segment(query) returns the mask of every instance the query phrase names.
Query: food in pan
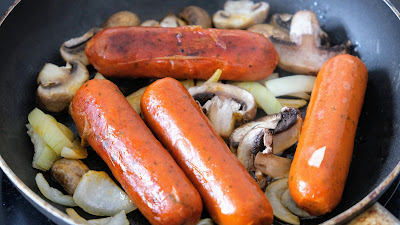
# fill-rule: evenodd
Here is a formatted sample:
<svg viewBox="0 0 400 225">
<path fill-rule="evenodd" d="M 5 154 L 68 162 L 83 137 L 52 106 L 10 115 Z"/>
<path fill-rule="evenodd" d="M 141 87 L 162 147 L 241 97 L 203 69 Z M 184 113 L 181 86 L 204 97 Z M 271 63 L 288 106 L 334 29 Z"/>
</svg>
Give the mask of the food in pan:
<svg viewBox="0 0 400 225">
<path fill-rule="evenodd" d="M 311 101 L 310 107 L 318 102 L 316 93 L 337 93 L 339 87 L 321 88 L 322 83 L 333 80 L 328 76 L 329 68 L 337 74 L 342 69 L 348 78 L 337 79 L 335 84 L 341 84 L 354 73 L 365 82 L 367 78 L 362 62 L 355 57 L 346 55 L 349 43 L 331 47 L 327 35 L 320 27 L 316 15 L 309 11 L 300 11 L 294 14 L 273 14 L 269 24 L 256 24 L 264 22 L 269 10 L 269 4 L 246 1 L 228 1 L 223 10 L 213 15 L 214 25 L 220 28 L 248 29 L 250 31 L 236 30 L 210 29 L 210 18 L 203 9 L 193 6 L 185 7 L 178 16 L 170 14 L 161 21 L 141 21 L 134 13 L 124 11 L 113 15 L 99 28 L 95 27 L 82 36 L 66 41 L 59 50 L 68 64 L 64 69 L 47 63 L 39 77 L 38 106 L 49 112 L 69 111 L 77 126 L 81 141 L 69 129 L 38 109 L 31 113 L 27 128 L 35 147 L 34 168 L 45 171 L 50 169 L 70 196 L 48 189 L 58 199 L 67 199 L 69 206 L 76 204 L 91 214 L 112 216 L 103 221 L 116 220 L 126 224 L 124 215 L 134 209 L 130 204 L 123 208 L 113 207 L 110 212 L 99 197 L 98 209 L 83 196 L 74 193 L 75 188 L 82 194 L 86 176 L 95 173 L 74 164 L 79 174 L 75 174 L 59 164 L 61 160 L 84 161 L 90 152 L 80 146 L 90 145 L 107 164 L 129 198 L 126 202 L 133 201 L 145 217 L 153 224 L 185 224 L 206 223 L 211 220 L 199 221 L 203 203 L 214 222 L 221 224 L 243 223 L 272 224 L 271 202 L 274 217 L 288 223 L 299 224 L 299 218 L 323 214 L 332 210 L 340 199 L 349 164 L 347 160 L 342 171 L 340 187 L 332 198 L 325 192 L 332 201 L 322 201 L 321 206 L 309 207 L 297 191 L 300 183 L 290 179 L 297 179 L 308 183 L 301 175 L 305 156 L 301 141 L 292 164 L 292 153 L 286 150 L 309 135 L 318 126 L 307 124 L 324 116 L 318 112 L 305 118 L 305 129 L 302 131 L 303 119 L 299 110 Z M 172 77 L 181 81 L 165 78 L 157 81 L 136 91 L 125 98 L 111 81 L 122 76 L 126 79 Z M 324 167 L 315 169 L 316 165 L 326 165 L 327 147 L 307 161 L 315 171 Z M 357 96 L 357 105 L 362 106 L 363 88 L 353 90 L 352 78 L 340 93 L 351 93 Z M 95 79 L 87 82 L 88 72 L 84 66 L 91 63 L 97 71 Z M 300 75 L 281 76 L 272 72 L 277 67 Z M 84 223 L 88 222 L 71 209 L 67 213 L 73 218 Z M 360 111 L 350 116 L 354 132 Z M 347 95 L 342 102 L 335 100 L 342 107 L 348 107 L 351 98 Z M 348 156 L 355 137 L 351 136 L 346 143 Z M 334 128 L 351 126 L 334 119 Z M 258 106 L 266 113 L 265 117 L 256 116 Z M 149 126 L 168 151 L 153 137 L 147 126 Z M 322 178 L 313 175 L 312 181 L 319 182 Z M 340 63 L 333 68 L 331 62 L 338 59 Z M 214 149 L 212 154 L 201 147 Z M 200 26 L 178 27 L 187 24 Z M 82 70 L 77 76 L 77 68 Z M 213 193 L 220 190 L 220 195 Z"/>
</svg>

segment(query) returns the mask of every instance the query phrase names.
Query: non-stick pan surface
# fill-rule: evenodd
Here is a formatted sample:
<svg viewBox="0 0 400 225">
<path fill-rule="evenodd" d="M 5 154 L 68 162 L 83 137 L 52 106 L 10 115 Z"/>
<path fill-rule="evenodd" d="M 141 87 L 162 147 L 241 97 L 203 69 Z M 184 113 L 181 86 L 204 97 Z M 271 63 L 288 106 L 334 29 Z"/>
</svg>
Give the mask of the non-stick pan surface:
<svg viewBox="0 0 400 225">
<path fill-rule="evenodd" d="M 36 77 L 45 63 L 49 62 L 61 65 L 65 64 L 61 58 L 58 49 L 64 41 L 81 35 L 94 26 L 99 26 L 110 15 L 120 10 L 130 10 L 138 14 L 142 20 L 149 19 L 160 19 L 169 12 L 177 12 L 185 6 L 195 4 L 205 9 L 211 14 L 223 7 L 224 1 L 198 1 L 180 0 L 158 1 L 139 1 L 73 0 L 66 1 L 43 0 L 39 1 L 23 1 L 19 3 L 0 27 L 0 154 L 4 161 L 0 162 L 5 172 L 23 193 L 46 214 L 51 216 L 56 222 L 64 223 L 68 220 L 57 209 L 64 212 L 64 208 L 56 204 L 39 200 L 36 195 L 43 197 L 36 186 L 34 178 L 38 171 L 31 167 L 33 147 L 26 132 L 27 115 L 35 106 Z M 376 0 L 372 1 L 356 0 L 319 1 L 303 0 L 294 1 L 270 0 L 271 9 L 270 14 L 280 12 L 293 13 L 302 9 L 312 10 L 317 13 L 323 29 L 338 43 L 351 40 L 356 54 L 365 62 L 369 71 L 369 79 L 365 101 L 356 136 L 354 154 L 347 183 L 341 203 L 333 212 L 322 217 L 304 221 L 308 224 L 316 224 L 328 220 L 350 208 L 374 190 L 394 170 L 400 159 L 400 61 L 397 56 L 400 51 L 400 21 L 384 1 Z M 117 83 L 122 85 L 122 90 L 126 95 L 148 82 L 144 80 L 118 80 Z M 94 152 L 90 151 L 90 157 L 85 161 L 91 169 L 108 171 L 105 165 Z M 130 214 L 129 218 L 132 224 L 144 224 L 148 223 L 137 211 Z M 60 121 L 73 128 L 74 124 L 67 114 L 55 115 Z"/>
</svg>

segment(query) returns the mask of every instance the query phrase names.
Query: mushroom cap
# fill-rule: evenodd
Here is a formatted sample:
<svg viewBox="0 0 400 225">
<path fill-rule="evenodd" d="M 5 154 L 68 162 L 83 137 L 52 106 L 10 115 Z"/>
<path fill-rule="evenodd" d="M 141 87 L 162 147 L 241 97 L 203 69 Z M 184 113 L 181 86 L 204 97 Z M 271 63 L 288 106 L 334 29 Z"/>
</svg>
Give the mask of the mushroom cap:
<svg viewBox="0 0 400 225">
<path fill-rule="evenodd" d="M 71 61 L 72 60 L 77 60 L 81 61 L 84 65 L 89 65 L 89 62 L 85 53 L 85 49 L 87 41 L 92 38 L 95 34 L 102 30 L 101 29 L 96 27 L 91 29 L 88 32 L 83 35 L 79 37 L 73 38 L 63 43 L 61 47 L 60 48 L 60 53 L 63 59 L 67 62 Z"/>
<path fill-rule="evenodd" d="M 212 27 L 212 23 L 210 15 L 203 9 L 197 6 L 188 6 L 184 8 L 183 8 L 179 14 L 177 15 L 184 20 L 190 25 L 195 25 L 200 26 L 203 28 L 210 28 Z"/>
<path fill-rule="evenodd" d="M 78 60 L 72 60 L 67 63 L 65 67 L 59 67 L 53 64 L 49 63 L 45 64 L 45 65 L 39 74 L 37 81 L 38 86 L 37 93 L 37 98 L 39 106 L 44 109 L 51 112 L 59 112 L 63 111 L 68 108 L 71 101 L 73 97 L 82 84 L 86 82 L 89 78 L 89 73 L 85 65 L 84 65 Z"/>
<path fill-rule="evenodd" d="M 247 170 L 250 171 L 254 170 L 254 160 L 257 153 L 262 152 L 267 154 L 272 153 L 272 135 L 268 128 L 262 126 L 258 126 L 249 131 L 242 139 L 237 150 L 237 157 Z"/>
<path fill-rule="evenodd" d="M 278 27 L 268 24 L 256 24 L 246 29 L 249 31 L 258 33 L 262 34 L 266 37 L 268 38 L 272 37 L 279 40 L 290 41 L 290 37 L 288 33 L 287 33 L 282 29 Z"/>
<path fill-rule="evenodd" d="M 159 27 L 160 25 L 160 23 L 158 21 L 154 20 L 147 20 L 143 21 L 140 25 L 141 26 L 146 26 L 155 27 Z"/>
<path fill-rule="evenodd" d="M 120 11 L 110 16 L 101 26 L 101 28 L 106 28 L 122 26 L 136 26 L 140 25 L 140 20 L 138 16 L 134 13 L 130 11 Z"/>
<path fill-rule="evenodd" d="M 300 111 L 298 109 L 290 107 L 283 107 L 280 113 L 265 116 L 255 121 L 250 122 L 242 125 L 236 128 L 230 135 L 228 140 L 228 144 L 232 152 L 235 153 L 238 149 L 242 141 L 247 134 L 251 131 L 260 127 L 268 128 L 272 134 L 273 142 L 272 149 L 274 154 L 281 152 L 294 144 L 298 139 L 303 120 L 302 120 Z M 264 146 L 259 146 L 258 149 L 265 148 Z"/>
<path fill-rule="evenodd" d="M 234 129 L 236 124 L 240 124 L 246 121 L 252 120 L 255 117 L 257 109 L 253 95 L 245 90 L 233 85 L 209 82 L 202 85 L 189 88 L 188 90 L 195 100 L 199 102 L 211 122 L 216 130 L 223 138 L 227 138 Z"/>
<path fill-rule="evenodd" d="M 302 11 L 296 12 L 290 20 L 290 41 L 279 39 L 279 37 L 275 36 L 270 37 L 280 57 L 279 58 L 278 66 L 282 69 L 295 73 L 316 75 L 324 63 L 329 59 L 337 55 L 346 53 L 349 44 L 331 47 L 325 43 L 329 40 L 326 33 L 321 30 L 317 16 L 311 11 Z M 280 24 L 279 16 L 275 16 L 275 23 Z M 286 28 L 290 17 L 287 16 L 288 21 L 286 21 Z"/>
<path fill-rule="evenodd" d="M 270 24 L 275 27 L 277 27 L 283 30 L 288 33 L 289 33 L 290 29 L 291 21 L 293 16 L 292 14 L 284 13 L 280 14 L 278 13 L 271 16 Z"/>
<path fill-rule="evenodd" d="M 255 3 L 252 1 L 243 1 L 227 1 L 224 5 L 224 10 L 220 10 L 215 13 L 213 17 L 213 21 L 216 28 L 225 29 L 244 29 L 250 27 L 251 25 L 258 24 L 264 22 L 268 15 L 269 9 L 269 4 L 265 2 L 261 2 Z"/>
<path fill-rule="evenodd" d="M 160 25 L 162 27 L 178 27 L 187 25 L 185 21 L 182 20 L 175 15 L 171 13 L 168 14 L 168 15 L 161 20 Z"/>
</svg>

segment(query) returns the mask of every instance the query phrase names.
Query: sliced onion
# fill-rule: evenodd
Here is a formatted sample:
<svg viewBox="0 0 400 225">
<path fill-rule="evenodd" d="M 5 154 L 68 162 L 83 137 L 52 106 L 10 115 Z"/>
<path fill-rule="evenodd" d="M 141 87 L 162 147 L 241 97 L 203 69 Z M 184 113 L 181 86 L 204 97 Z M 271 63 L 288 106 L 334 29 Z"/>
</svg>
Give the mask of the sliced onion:
<svg viewBox="0 0 400 225">
<path fill-rule="evenodd" d="M 40 191 L 46 198 L 52 201 L 61 205 L 74 207 L 72 206 L 77 206 L 72 197 L 68 195 L 65 195 L 60 191 L 54 188 L 50 187 L 50 186 L 47 181 L 41 173 L 38 173 L 35 178 L 35 180 Z"/>
<path fill-rule="evenodd" d="M 66 211 L 69 216 L 74 220 L 79 223 L 83 224 L 98 225 L 129 225 L 129 222 L 126 216 L 126 215 L 125 211 L 122 211 L 111 217 L 109 217 L 98 219 L 86 220 L 79 215 L 75 210 L 71 208 L 67 208 Z"/>
<path fill-rule="evenodd" d="M 293 213 L 298 216 L 305 218 L 307 218 L 311 217 L 310 214 L 303 210 L 298 207 L 292 198 L 290 194 L 289 189 L 286 189 L 282 195 L 281 197 L 281 201 L 283 205 L 287 208 Z"/>
<path fill-rule="evenodd" d="M 122 211 L 113 216 L 99 219 L 95 219 L 89 220 L 87 221 L 89 225 L 129 225 L 129 222 L 126 216 L 126 215 L 125 211 Z"/>
<path fill-rule="evenodd" d="M 278 113 L 282 110 L 282 106 L 279 102 L 269 90 L 264 86 L 256 82 L 239 82 L 237 83 L 233 83 L 237 86 L 246 90 L 252 94 L 253 95 L 256 102 L 268 115 Z M 270 81 L 277 80 L 275 79 L 274 79 Z"/>
<path fill-rule="evenodd" d="M 214 221 L 213 223 L 212 219 L 208 218 L 204 218 L 206 219 L 202 219 L 196 224 L 199 225 L 214 225 Z"/>
<path fill-rule="evenodd" d="M 106 79 L 103 75 L 97 72 L 93 79 Z"/>
<path fill-rule="evenodd" d="M 214 83 L 218 82 L 222 73 L 222 70 L 221 69 L 217 69 L 213 75 L 205 82 L 208 83 Z"/>
<path fill-rule="evenodd" d="M 287 223 L 292 224 L 299 225 L 300 223 L 299 217 L 295 215 L 289 210 L 281 203 L 281 197 L 284 191 L 288 189 L 287 183 L 288 179 L 287 178 L 283 178 L 273 182 L 267 186 L 265 193 L 265 194 L 269 201 L 273 209 L 273 215 L 277 218 Z"/>
<path fill-rule="evenodd" d="M 136 209 L 137 208 L 125 192 L 110 178 L 108 174 L 103 171 L 89 171 L 82 176 L 81 180 L 77 186 L 74 193 L 73 198 L 77 205 L 87 212 L 94 215 L 101 216 L 110 216 L 114 215 L 122 210 L 124 210 L 128 213 Z"/>
<path fill-rule="evenodd" d="M 265 85 L 271 93 L 275 96 L 282 96 L 287 95 L 292 93 L 307 92 L 311 92 L 313 88 L 315 81 L 316 77 L 315 76 L 303 75 L 291 75 L 293 76 L 288 76 L 270 80 L 265 82 Z"/>
<path fill-rule="evenodd" d="M 280 103 L 281 105 L 285 107 L 289 107 L 300 108 L 306 105 L 307 103 L 308 102 L 303 99 L 289 99 L 277 98 L 277 99 Z"/>
<path fill-rule="evenodd" d="M 46 143 L 40 136 L 33 127 L 29 124 L 25 125 L 28 129 L 27 133 L 30 137 L 33 144 L 35 153 L 34 154 L 32 163 L 32 167 L 43 171 L 46 171 L 50 169 L 52 165 L 59 157 Z"/>
<path fill-rule="evenodd" d="M 259 83 L 263 85 L 266 83 L 264 82 L 274 79 L 279 78 L 279 74 L 277 73 L 272 73 L 272 74 L 265 78 L 265 79 L 257 81 Z"/>
<path fill-rule="evenodd" d="M 63 147 L 68 147 L 72 146 L 72 142 L 69 139 L 60 128 L 57 121 L 52 117 L 46 114 L 36 107 L 35 109 L 30 112 L 28 116 L 28 121 L 48 145 L 59 155 L 60 155 Z"/>
<path fill-rule="evenodd" d="M 75 135 L 74 134 L 68 127 L 61 123 L 57 122 L 58 127 L 62 130 L 65 136 L 71 141 L 73 141 L 75 139 Z M 49 114 L 48 116 L 50 116 Z"/>
<path fill-rule="evenodd" d="M 184 80 L 180 81 L 183 86 L 187 89 L 191 87 L 195 86 L 194 80 L 192 79 L 186 79 L 188 80 Z"/>
<path fill-rule="evenodd" d="M 72 159 L 83 159 L 88 157 L 87 149 L 81 146 L 81 143 L 78 138 L 73 141 L 73 145 L 71 148 L 65 147 L 62 149 L 61 154 L 62 157 Z"/>
<path fill-rule="evenodd" d="M 305 92 L 301 92 L 297 93 L 292 93 L 285 95 L 288 96 L 294 97 L 306 100 L 310 100 L 311 95 Z"/>
<path fill-rule="evenodd" d="M 76 222 L 80 224 L 87 224 L 87 220 L 82 217 L 72 208 L 66 208 L 66 212 L 70 217 L 72 219 Z"/>
<path fill-rule="evenodd" d="M 138 114 L 142 113 L 141 112 L 140 104 L 141 98 L 144 92 L 148 86 L 144 86 L 146 87 L 141 88 L 128 96 L 126 98 L 131 105 Z"/>
</svg>

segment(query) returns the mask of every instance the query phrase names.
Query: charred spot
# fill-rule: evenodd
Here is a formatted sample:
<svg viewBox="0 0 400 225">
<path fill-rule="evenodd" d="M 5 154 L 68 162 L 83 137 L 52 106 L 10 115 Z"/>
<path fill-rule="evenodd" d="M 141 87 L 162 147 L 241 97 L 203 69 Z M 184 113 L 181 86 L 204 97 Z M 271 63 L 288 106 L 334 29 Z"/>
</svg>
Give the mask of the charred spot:
<svg viewBox="0 0 400 225">
<path fill-rule="evenodd" d="M 198 51 L 193 52 L 186 55 L 188 56 L 197 56 L 201 53 Z"/>
<path fill-rule="evenodd" d="M 278 122 L 277 127 L 273 130 L 271 130 L 272 135 L 273 134 L 277 134 L 285 131 L 292 127 L 297 121 L 299 114 L 300 116 L 300 112 L 298 109 L 294 108 L 285 108 L 287 109 L 281 112 L 282 114 L 281 120 Z"/>
</svg>

